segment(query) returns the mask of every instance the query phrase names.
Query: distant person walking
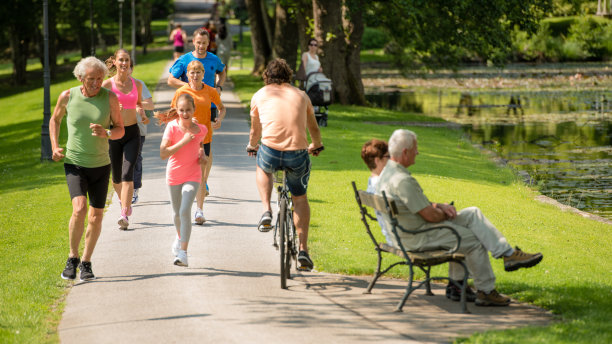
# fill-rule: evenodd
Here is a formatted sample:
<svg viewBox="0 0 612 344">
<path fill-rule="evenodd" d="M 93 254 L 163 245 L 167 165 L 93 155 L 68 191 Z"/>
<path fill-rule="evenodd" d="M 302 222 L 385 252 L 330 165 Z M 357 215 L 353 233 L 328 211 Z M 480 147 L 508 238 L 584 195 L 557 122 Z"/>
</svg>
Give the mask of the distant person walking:
<svg viewBox="0 0 612 344">
<path fill-rule="evenodd" d="M 169 40 L 173 42 L 174 49 L 174 53 L 173 57 L 175 62 L 184 52 L 184 46 L 187 41 L 187 37 L 186 33 L 182 28 L 182 24 L 176 24 L 175 29 L 171 32 L 169 36 Z"/>
<path fill-rule="evenodd" d="M 212 143 L 213 129 L 219 129 L 225 116 L 225 108 L 220 99 L 220 96 L 216 90 L 202 82 L 204 72 L 204 68 L 201 62 L 195 60 L 190 62 L 187 68 L 188 72 L 189 83 L 178 89 L 175 94 L 171 104 L 172 108 L 176 106 L 180 95 L 187 93 L 195 100 L 195 112 L 194 116 L 198 123 L 207 126 L 208 132 L 203 142 L 204 152 L 207 158 L 207 162 L 202 165 L 202 179 L 196 196 L 197 208 L 194 217 L 194 221 L 201 226 L 206 221 L 203 211 L 204 200 L 207 195 L 207 182 L 212 164 L 211 143 Z M 215 104 L 219 109 L 219 116 L 213 121 L 211 121 L 211 104 Z"/>
<path fill-rule="evenodd" d="M 60 95 L 49 124 L 50 137 L 53 153 L 52 158 L 55 162 L 64 159 L 65 174 L 73 209 L 69 224 L 69 232 L 70 252 L 64 269 L 61 275 L 63 279 L 74 280 L 79 268 L 81 281 L 96 279 L 92 269 L 91 258 L 101 230 L 110 174 L 109 139 L 120 139 L 124 134 L 123 122 L 117 97 L 113 92 L 101 87 L 108 70 L 104 63 L 94 57 L 88 57 L 81 60 L 76 66 L 73 72 L 82 85 L 63 91 Z M 66 115 L 68 137 L 65 154 L 58 141 L 62 119 Z M 82 261 L 79 255 L 79 246 L 85 229 L 84 224 L 87 214 L 87 227 Z M 89 196 L 89 212 L 87 212 L 87 200 Z"/>
<path fill-rule="evenodd" d="M 172 108 L 167 112 L 154 115 L 160 123 L 167 123 L 160 147 L 160 158 L 168 160 L 166 172 L 166 180 L 169 187 L 170 196 L 177 236 L 172 247 L 172 251 L 175 256 L 173 264 L 181 266 L 188 266 L 187 250 L 192 228 L 190 218 L 191 209 L 201 178 L 202 170 L 200 165 L 205 164 L 207 159 L 201 144 L 207 134 L 208 130 L 203 124 L 196 124 L 192 121 L 196 108 L 193 97 L 187 94 L 181 94 L 176 103 L 176 108 Z"/>
<path fill-rule="evenodd" d="M 103 82 L 102 86 L 109 89 L 116 94 L 120 103 L 125 132 L 124 136 L 119 139 L 114 139 L 109 141 L 113 186 L 120 200 L 121 212 L 118 222 L 120 229 L 126 230 L 129 226 L 129 217 L 132 213 L 132 201 L 134 189 L 134 170 L 138 156 L 141 140 L 136 116 L 140 116 L 144 125 L 149 122 L 142 107 L 142 85 L 134 80 L 130 75 L 133 67 L 130 55 L 125 49 L 118 49 L 115 54 L 105 61 L 111 73 L 117 73 Z"/>
<path fill-rule="evenodd" d="M 226 66 L 226 70 L 230 68 L 228 66 L 231 55 L 231 51 L 233 47 L 233 42 L 232 37 L 226 24 L 220 25 L 219 31 L 217 37 L 217 56 L 221 59 L 222 63 Z"/>
<path fill-rule="evenodd" d="M 322 68 L 319 59 L 318 54 L 317 56 L 318 43 L 316 39 L 313 38 L 309 40 L 308 47 L 308 51 L 302 54 L 301 62 L 305 69 L 305 73 L 306 79 L 311 73 L 318 72 L 322 72 Z"/>
</svg>

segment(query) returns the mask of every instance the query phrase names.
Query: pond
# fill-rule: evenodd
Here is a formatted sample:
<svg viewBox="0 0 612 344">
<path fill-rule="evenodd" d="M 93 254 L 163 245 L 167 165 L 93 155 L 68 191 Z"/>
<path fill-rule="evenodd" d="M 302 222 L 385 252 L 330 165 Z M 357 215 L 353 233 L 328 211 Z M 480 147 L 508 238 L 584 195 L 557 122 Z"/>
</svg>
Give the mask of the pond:
<svg viewBox="0 0 612 344">
<path fill-rule="evenodd" d="M 562 203 L 612 220 L 612 122 L 611 107 L 612 93 L 600 91 L 570 91 L 515 92 L 501 91 L 463 93 L 448 91 L 398 92 L 382 94 L 372 94 L 365 97 L 373 104 L 381 107 L 442 117 L 448 120 L 460 123 L 473 142 L 481 144 L 494 151 L 516 169 L 528 173 L 533 183 L 539 186 L 541 193 Z"/>
</svg>

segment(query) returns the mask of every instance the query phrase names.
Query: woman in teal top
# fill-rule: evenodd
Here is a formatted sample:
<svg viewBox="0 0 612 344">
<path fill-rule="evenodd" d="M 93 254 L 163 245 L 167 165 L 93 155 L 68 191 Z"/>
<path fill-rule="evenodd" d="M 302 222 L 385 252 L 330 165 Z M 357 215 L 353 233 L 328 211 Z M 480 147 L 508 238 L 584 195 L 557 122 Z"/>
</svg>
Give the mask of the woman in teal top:
<svg viewBox="0 0 612 344">
<path fill-rule="evenodd" d="M 101 61 L 94 57 L 88 57 L 81 60 L 74 69 L 74 74 L 83 85 L 63 91 L 58 100 L 49 124 L 50 137 L 53 153 L 52 157 L 55 162 L 64 159 L 65 173 L 73 208 L 69 226 L 70 253 L 61 277 L 72 280 L 76 278 L 77 267 L 81 272 L 80 277 L 81 281 L 95 279 L 91 265 L 91 257 L 100 233 L 110 174 L 110 161 L 108 153 L 108 140 L 121 138 L 125 134 L 117 96 L 101 86 L 108 69 Z M 64 149 L 59 146 L 59 135 L 62 118 L 66 116 L 68 135 L 65 154 Z M 84 231 L 84 222 L 87 215 L 88 222 L 82 261 L 79 255 L 79 247 Z M 90 208 L 87 213 L 87 199 L 88 195 Z M 113 129 L 109 129 L 112 122 Z"/>
</svg>

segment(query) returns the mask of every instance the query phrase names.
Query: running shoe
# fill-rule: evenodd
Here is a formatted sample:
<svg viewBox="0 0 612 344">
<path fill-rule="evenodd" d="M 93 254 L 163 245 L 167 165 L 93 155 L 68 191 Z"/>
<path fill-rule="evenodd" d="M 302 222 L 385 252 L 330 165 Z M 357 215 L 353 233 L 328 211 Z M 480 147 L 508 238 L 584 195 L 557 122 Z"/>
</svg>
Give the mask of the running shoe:
<svg viewBox="0 0 612 344">
<path fill-rule="evenodd" d="M 205 216 L 204 218 L 203 210 L 199 209 L 197 209 L 195 213 L 195 223 L 199 225 L 203 225 L 206 221 Z"/>
<path fill-rule="evenodd" d="M 186 267 L 188 266 L 188 262 L 187 253 L 185 250 L 179 250 L 177 255 L 174 260 L 174 265 Z"/>
<path fill-rule="evenodd" d="M 121 215 L 118 220 L 118 225 L 119 225 L 121 230 L 127 230 L 129 225 L 129 221 L 127 216 L 123 215 Z"/>
<path fill-rule="evenodd" d="M 87 281 L 94 280 L 95 276 L 92 271 L 91 262 L 88 262 L 82 261 L 79 266 L 80 274 L 80 281 Z"/>
<path fill-rule="evenodd" d="M 66 262 L 65 268 L 61 274 L 61 277 L 66 280 L 74 280 L 76 277 L 76 272 L 78 265 L 79 267 L 80 260 L 77 256 L 73 258 L 69 257 Z"/>
<path fill-rule="evenodd" d="M 273 228 L 271 224 L 272 220 L 272 215 L 271 211 L 265 211 L 262 215 L 259 221 L 258 226 L 258 230 L 261 232 L 267 232 L 271 230 Z"/>
<path fill-rule="evenodd" d="M 140 189 L 135 189 L 134 192 L 132 200 L 132 204 L 136 204 L 138 201 L 138 190 Z"/>
<path fill-rule="evenodd" d="M 311 259 L 306 251 L 300 251 L 297 258 L 299 265 L 298 270 L 303 271 L 310 271 L 313 269 L 314 265 Z"/>
<path fill-rule="evenodd" d="M 178 236 L 178 234 L 175 238 L 175 239 L 172 246 L 172 252 L 174 256 L 177 256 L 179 252 L 180 248 L 180 240 Z"/>
</svg>

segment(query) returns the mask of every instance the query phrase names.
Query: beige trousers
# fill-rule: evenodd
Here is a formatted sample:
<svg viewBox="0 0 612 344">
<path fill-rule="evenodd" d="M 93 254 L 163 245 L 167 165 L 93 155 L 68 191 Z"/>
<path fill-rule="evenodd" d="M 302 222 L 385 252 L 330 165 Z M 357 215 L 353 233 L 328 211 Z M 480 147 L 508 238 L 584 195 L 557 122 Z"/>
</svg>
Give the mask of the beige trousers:
<svg viewBox="0 0 612 344">
<path fill-rule="evenodd" d="M 500 258 L 511 249 L 506 239 L 481 212 L 477 207 L 471 207 L 459 211 L 455 219 L 425 226 L 449 225 L 457 231 L 461 238 L 461 242 L 458 252 L 465 254 L 467 267 L 477 289 L 488 293 L 495 288 L 495 277 L 490 263 L 488 251 L 496 258 Z M 422 250 L 437 249 L 451 249 L 456 243 L 456 238 L 449 230 L 436 230 L 414 236 L 403 233 L 400 237 L 406 249 L 418 249 Z M 463 280 L 463 269 L 458 263 L 449 263 L 449 277 L 455 280 Z M 414 243 L 418 243 L 418 247 L 414 247 Z"/>
</svg>

